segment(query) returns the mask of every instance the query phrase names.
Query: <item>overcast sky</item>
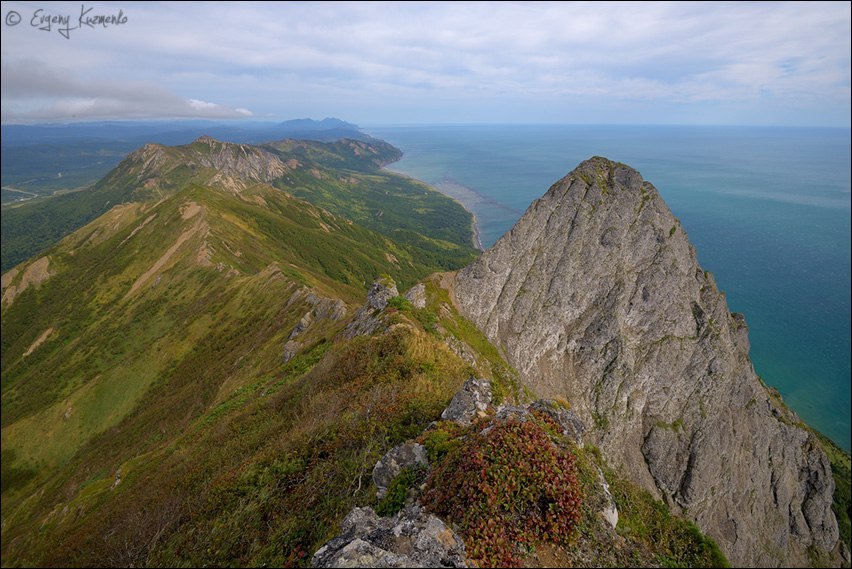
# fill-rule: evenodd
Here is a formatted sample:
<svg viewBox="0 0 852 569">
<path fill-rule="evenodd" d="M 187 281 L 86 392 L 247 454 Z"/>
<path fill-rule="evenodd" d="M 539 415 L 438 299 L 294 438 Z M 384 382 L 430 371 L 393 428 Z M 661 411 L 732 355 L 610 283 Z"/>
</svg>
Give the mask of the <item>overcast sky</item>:
<svg viewBox="0 0 852 569">
<path fill-rule="evenodd" d="M 2 7 L 2 119 L 4 123 L 125 118 L 252 118 L 262 120 L 334 116 L 363 125 L 433 123 L 505 123 L 736 124 L 850 126 L 850 2 L 619 3 L 585 2 L 505 3 L 264 3 L 2 2 Z M 76 28 L 84 10 L 86 17 L 122 15 L 117 25 Z M 44 24 L 40 16 L 69 16 L 67 23 Z"/>
</svg>

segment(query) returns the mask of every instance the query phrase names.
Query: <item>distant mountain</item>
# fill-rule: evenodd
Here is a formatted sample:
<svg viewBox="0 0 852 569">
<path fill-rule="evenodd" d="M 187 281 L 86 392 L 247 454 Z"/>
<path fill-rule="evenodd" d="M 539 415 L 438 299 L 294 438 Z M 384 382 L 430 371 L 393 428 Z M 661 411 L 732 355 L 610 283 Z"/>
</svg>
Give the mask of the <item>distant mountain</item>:
<svg viewBox="0 0 852 569">
<path fill-rule="evenodd" d="M 318 121 L 309 118 L 301 119 L 293 119 L 279 123 L 278 127 L 288 130 L 313 131 L 333 130 L 338 129 L 357 131 L 359 127 L 351 123 L 336 118 L 328 117 Z"/>
<path fill-rule="evenodd" d="M 470 239 L 471 217 L 458 204 L 418 182 L 378 169 L 383 165 L 399 158 L 401 152 L 385 142 L 346 139 L 328 143 L 290 140 L 259 146 L 221 142 L 204 135 L 188 145 L 169 147 L 157 144 L 149 144 L 131 154 L 106 176 L 89 189 L 3 208 L 0 251 L 4 271 L 49 246 L 65 235 L 91 221 L 117 204 L 166 196 L 189 182 L 238 186 L 248 183 L 268 183 L 407 244 L 420 263 L 446 269 L 451 268 L 439 259 L 453 258 L 459 267 L 473 256 Z"/>
<path fill-rule="evenodd" d="M 65 143 L 75 141 L 154 142 L 164 144 L 177 144 L 186 143 L 204 134 L 229 142 L 252 142 L 257 143 L 280 138 L 302 138 L 299 134 L 312 133 L 324 140 L 335 140 L 334 136 L 344 133 L 347 138 L 367 138 L 357 125 L 335 118 L 316 120 L 306 118 L 285 121 L 280 123 L 247 121 L 117 121 L 104 121 L 79 123 L 23 125 L 7 124 L 0 126 L 2 146 L 11 147 L 24 145 Z"/>
<path fill-rule="evenodd" d="M 329 142 L 346 138 L 366 141 L 373 140 L 355 125 L 339 119 L 327 118 L 322 120 L 300 119 L 278 123 L 246 121 L 225 122 L 203 121 L 113 121 L 82 123 L 39 125 L 1 125 L 0 151 L 3 165 L 0 182 L 4 188 L 2 198 L 4 203 L 30 198 L 31 194 L 50 195 L 59 190 L 75 189 L 93 184 L 113 168 L 131 151 L 147 143 L 170 145 L 187 144 L 203 135 L 229 142 L 255 144 L 290 138 Z"/>
</svg>

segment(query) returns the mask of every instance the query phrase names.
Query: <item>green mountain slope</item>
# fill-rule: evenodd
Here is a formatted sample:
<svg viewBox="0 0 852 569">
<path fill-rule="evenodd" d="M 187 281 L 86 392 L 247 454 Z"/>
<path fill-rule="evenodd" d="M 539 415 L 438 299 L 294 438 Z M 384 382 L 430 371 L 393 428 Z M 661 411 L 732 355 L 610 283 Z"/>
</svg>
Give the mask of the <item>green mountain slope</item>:
<svg viewBox="0 0 852 569">
<path fill-rule="evenodd" d="M 454 201 L 416 181 L 389 172 L 379 171 L 380 167 L 399 158 L 401 152 L 385 142 L 348 140 L 328 143 L 308 141 L 283 141 L 262 146 L 224 143 L 205 136 L 188 145 L 172 147 L 150 144 L 131 154 L 104 178 L 89 189 L 3 208 L 0 247 L 0 269 L 4 272 L 55 243 L 64 236 L 88 223 L 117 204 L 163 197 L 190 183 L 211 184 L 238 192 L 248 183 L 270 183 L 320 206 L 393 238 L 404 245 L 425 264 L 447 269 L 460 267 L 473 258 L 470 215 Z"/>
<path fill-rule="evenodd" d="M 189 562 L 250 563 L 249 559 L 281 561 L 282 542 L 290 524 L 305 529 L 313 518 L 300 510 L 314 486 L 299 487 L 290 498 L 290 521 L 280 521 L 272 537 L 233 514 L 242 501 L 235 485 L 249 470 L 264 478 L 312 469 L 327 490 L 315 507 L 329 523 L 354 500 L 354 488 L 332 491 L 342 477 L 359 476 L 385 445 L 424 427 L 471 370 L 432 335 L 400 332 L 381 339 L 335 340 L 363 297 L 366 285 L 384 273 L 411 283 L 433 269 L 387 238 L 264 184 L 220 177 L 217 188 L 197 183 L 198 175 L 184 177 L 184 164 L 169 171 L 170 161 L 157 167 L 163 182 L 156 188 L 144 182 L 134 190 L 148 201 L 121 204 L 69 236 L 42 256 L 4 275 L 2 319 L 3 564 L 139 564 L 124 548 L 126 540 L 147 540 L 179 521 L 182 530 L 173 536 L 175 551 L 136 543 L 145 556 L 161 554 L 163 563 Z M 206 532 L 211 524 L 232 539 L 238 529 L 254 546 L 230 544 L 209 552 L 191 528 Z M 310 535 L 286 537 L 307 547 L 328 533 L 321 524 Z M 295 336 L 299 347 L 287 362 L 281 355 Z"/>
</svg>

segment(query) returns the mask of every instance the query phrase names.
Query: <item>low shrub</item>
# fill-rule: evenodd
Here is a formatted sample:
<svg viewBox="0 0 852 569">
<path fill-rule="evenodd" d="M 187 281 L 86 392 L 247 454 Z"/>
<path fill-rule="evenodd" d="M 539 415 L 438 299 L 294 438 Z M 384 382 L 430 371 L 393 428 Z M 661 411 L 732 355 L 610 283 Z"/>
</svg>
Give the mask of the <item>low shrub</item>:
<svg viewBox="0 0 852 569">
<path fill-rule="evenodd" d="M 443 460 L 433 469 L 422 500 L 426 507 L 454 523 L 466 544 L 468 556 L 480 566 L 518 566 L 523 555 L 542 542 L 569 544 L 580 515 L 580 489 L 576 477 L 573 454 L 551 440 L 550 426 L 539 420 L 530 419 L 524 422 L 510 421 L 497 423 L 482 431 L 476 425 L 449 450 Z M 440 447 L 442 436 L 432 435 L 433 447 Z"/>
</svg>

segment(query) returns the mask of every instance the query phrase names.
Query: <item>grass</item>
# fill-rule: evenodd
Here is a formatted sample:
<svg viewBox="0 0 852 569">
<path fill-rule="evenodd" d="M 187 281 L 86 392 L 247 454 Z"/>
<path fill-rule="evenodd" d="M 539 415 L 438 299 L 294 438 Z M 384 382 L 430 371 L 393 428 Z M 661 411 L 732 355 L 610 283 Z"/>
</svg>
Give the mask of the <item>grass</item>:
<svg viewBox="0 0 852 569">
<path fill-rule="evenodd" d="M 836 488 L 834 494 L 832 508 L 837 520 L 840 533 L 840 539 L 852 550 L 852 523 L 850 523 L 850 512 L 852 512 L 852 473 L 850 469 L 850 455 L 837 446 L 827 437 L 816 431 L 811 430 L 817 437 L 830 462 Z"/>
<path fill-rule="evenodd" d="M 578 477 L 585 496 L 591 497 L 584 503 L 583 513 L 578 527 L 579 537 L 569 552 L 569 559 L 586 559 L 594 554 L 597 566 L 725 567 L 730 566 L 714 541 L 701 533 L 693 523 L 672 514 L 664 504 L 636 485 L 619 477 L 609 468 L 597 448 L 587 445 L 584 449 L 576 449 Z M 618 511 L 617 532 L 620 542 L 614 541 L 610 527 L 598 513 L 606 504 L 600 485 L 601 474 L 606 478 Z"/>
<path fill-rule="evenodd" d="M 468 347 L 479 356 L 473 372 L 492 381 L 492 387 L 494 403 L 515 402 L 530 398 L 530 394 L 525 392 L 519 381 L 517 371 L 508 365 L 500 352 L 471 321 L 461 315 L 450 300 L 448 291 L 441 287 L 436 276 L 425 281 L 427 303 L 425 308 L 415 314 L 425 330 L 437 334 L 439 325 L 450 336 Z"/>
<path fill-rule="evenodd" d="M 298 303 L 285 310 L 280 298 L 291 285 L 282 279 L 258 288 L 265 296 L 241 295 L 245 282 L 230 299 L 218 297 L 201 309 L 216 326 L 211 334 L 193 343 L 187 354 L 158 379 L 133 411 L 122 418 L 115 429 L 88 440 L 65 465 L 59 465 L 47 479 L 41 470 L 42 495 L 10 504 L 4 492 L 4 559 L 26 564 L 122 565 L 305 564 L 309 553 L 333 533 L 339 520 L 354 504 L 374 501 L 369 473 L 378 458 L 392 446 L 416 435 L 437 416 L 466 377 L 469 369 L 435 337 L 408 326 L 384 336 L 340 342 L 330 340 L 344 323 L 329 326 L 284 367 L 280 362 L 280 348 L 287 332 L 309 307 Z M 4 453 L 4 472 L 12 475 L 11 493 L 27 482 L 15 456 Z M 67 505 L 78 515 L 53 514 L 57 503 Z M 146 456 L 145 465 L 125 474 L 135 457 Z M 112 490 L 113 473 L 122 470 L 122 483 Z M 221 394 L 226 378 L 231 392 Z"/>
<path fill-rule="evenodd" d="M 264 380 L 264 386 L 276 390 L 317 363 L 331 346 L 323 341 L 337 324 L 328 321 L 301 339 L 307 346 L 286 368 L 280 369 L 281 348 L 294 324 L 312 307 L 303 301 L 284 304 L 300 287 L 309 286 L 316 294 L 358 303 L 367 285 L 381 273 L 409 283 L 435 268 L 405 260 L 401 252 L 393 263 L 383 253 L 396 246 L 384 236 L 349 223 L 271 188 L 247 188 L 242 197 L 262 196 L 263 205 L 204 186 L 189 184 L 161 202 L 116 210 L 80 229 L 50 251 L 52 278 L 20 295 L 2 310 L 2 404 L 3 443 L 11 483 L 4 485 L 3 512 L 17 512 L 33 489 L 75 471 L 78 457 L 89 457 L 91 465 L 115 465 L 167 442 L 207 412 L 210 427 L 251 401 L 253 394 L 233 391 Z M 195 233 L 137 292 L 128 296 L 129 287 L 200 217 L 184 220 L 180 208 L 190 200 L 204 207 L 207 229 Z M 22 355 L 47 326 L 56 330 L 31 358 Z M 209 266 L 199 266 L 196 254 L 203 246 L 210 251 Z"/>
<path fill-rule="evenodd" d="M 422 482 L 426 479 L 427 473 L 426 469 L 422 467 L 407 467 L 400 472 L 391 482 L 386 491 L 385 495 L 379 502 L 376 507 L 375 511 L 379 516 L 386 517 L 395 515 L 404 507 L 407 500 L 412 489 L 417 489 Z"/>
<path fill-rule="evenodd" d="M 456 202 L 416 181 L 377 168 L 400 157 L 400 151 L 381 141 L 341 141 L 330 143 L 307 141 L 284 141 L 263 148 L 279 155 L 283 162 L 299 164 L 272 183 L 288 192 L 390 238 L 394 244 L 383 248 L 382 255 L 387 251 L 411 264 L 429 269 L 421 272 L 420 277 L 432 271 L 458 268 L 473 259 L 477 252 L 470 246 L 470 215 Z M 203 166 L 211 148 L 203 143 L 163 148 L 157 172 L 148 172 L 142 155 L 132 154 L 91 188 L 47 199 L 41 199 L 2 209 L 2 240 L 0 244 L 0 269 L 4 272 L 30 257 L 48 248 L 70 233 L 82 227 L 118 204 L 157 199 L 179 192 L 192 183 L 206 185 L 216 172 Z M 311 245 L 309 240 L 290 244 L 298 251 L 300 245 Z M 414 280 L 403 277 L 402 282 L 413 284 Z M 287 211 L 279 208 L 276 213 L 286 215 Z M 299 235 L 279 236 L 299 239 Z"/>
</svg>

